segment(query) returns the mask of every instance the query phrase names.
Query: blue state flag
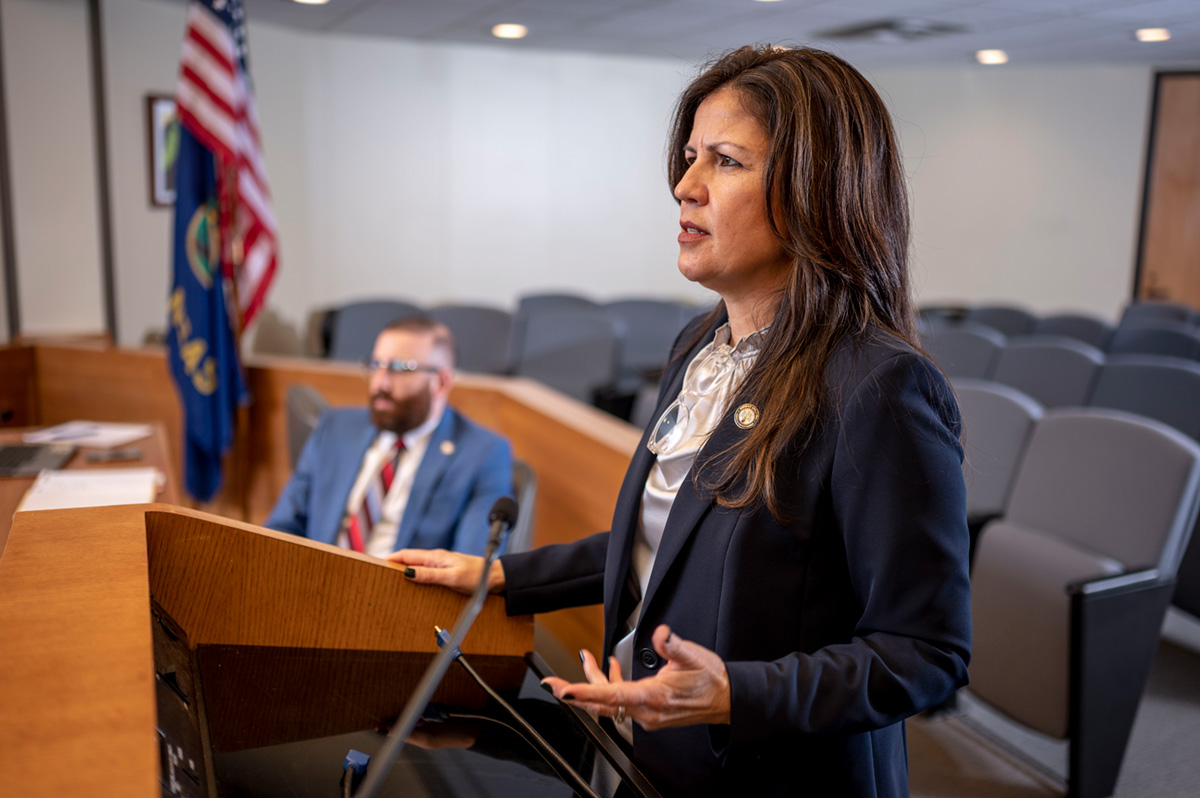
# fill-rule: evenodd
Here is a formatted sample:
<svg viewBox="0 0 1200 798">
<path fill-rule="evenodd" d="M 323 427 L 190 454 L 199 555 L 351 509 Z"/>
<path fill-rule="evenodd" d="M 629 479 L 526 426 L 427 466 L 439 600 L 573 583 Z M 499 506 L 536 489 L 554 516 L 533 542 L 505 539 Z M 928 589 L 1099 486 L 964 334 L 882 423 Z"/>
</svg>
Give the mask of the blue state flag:
<svg viewBox="0 0 1200 798">
<path fill-rule="evenodd" d="M 221 261 L 217 179 L 214 155 L 199 142 L 185 126 L 181 125 L 176 177 L 177 187 L 174 226 L 173 281 L 169 300 L 168 341 L 171 370 L 179 392 L 184 421 L 184 479 L 187 492 L 200 501 L 210 501 L 222 484 L 222 457 L 233 443 L 238 405 L 249 399 L 238 356 L 236 341 L 226 307 L 225 285 Z"/>
</svg>

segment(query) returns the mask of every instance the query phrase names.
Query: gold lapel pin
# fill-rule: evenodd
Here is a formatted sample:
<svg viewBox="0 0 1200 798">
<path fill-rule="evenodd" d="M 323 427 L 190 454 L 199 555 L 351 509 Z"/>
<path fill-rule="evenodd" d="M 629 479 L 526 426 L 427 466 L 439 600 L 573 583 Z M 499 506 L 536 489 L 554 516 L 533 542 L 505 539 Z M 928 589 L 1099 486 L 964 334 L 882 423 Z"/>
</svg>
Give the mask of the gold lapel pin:
<svg viewBox="0 0 1200 798">
<path fill-rule="evenodd" d="M 744 403 L 737 408 L 734 415 L 734 419 L 736 426 L 742 429 L 749 429 L 753 427 L 758 423 L 760 415 L 760 411 L 755 405 L 748 403 Z"/>
<path fill-rule="evenodd" d="M 440 448 L 440 452 L 444 455 L 452 455 L 455 451 L 456 448 L 454 443 L 449 440 L 441 441 Z"/>
</svg>

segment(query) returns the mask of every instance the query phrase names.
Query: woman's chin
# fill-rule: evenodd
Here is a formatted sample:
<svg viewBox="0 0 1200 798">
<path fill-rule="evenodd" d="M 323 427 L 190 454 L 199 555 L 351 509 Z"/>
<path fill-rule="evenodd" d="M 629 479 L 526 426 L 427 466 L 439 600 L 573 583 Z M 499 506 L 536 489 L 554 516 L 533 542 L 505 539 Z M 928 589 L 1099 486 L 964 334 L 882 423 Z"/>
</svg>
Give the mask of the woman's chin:
<svg viewBox="0 0 1200 798">
<path fill-rule="evenodd" d="M 685 279 L 711 289 L 711 281 L 714 276 L 711 269 L 706 268 L 705 264 L 700 264 L 688 259 L 680 257 L 678 264 L 678 270 Z"/>
</svg>

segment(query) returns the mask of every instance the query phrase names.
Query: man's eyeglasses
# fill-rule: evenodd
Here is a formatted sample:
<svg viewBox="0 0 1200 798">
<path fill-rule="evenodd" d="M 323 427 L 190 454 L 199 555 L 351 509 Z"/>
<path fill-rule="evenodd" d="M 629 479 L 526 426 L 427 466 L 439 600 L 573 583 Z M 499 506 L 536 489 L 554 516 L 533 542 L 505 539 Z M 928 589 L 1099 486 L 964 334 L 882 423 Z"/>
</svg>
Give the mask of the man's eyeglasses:
<svg viewBox="0 0 1200 798">
<path fill-rule="evenodd" d="M 419 372 L 437 373 L 439 369 L 433 366 L 422 365 L 412 360 L 379 360 L 371 358 L 363 361 L 362 365 L 365 375 L 369 377 L 381 370 L 385 371 L 391 376 L 396 376 L 408 373 Z"/>
</svg>

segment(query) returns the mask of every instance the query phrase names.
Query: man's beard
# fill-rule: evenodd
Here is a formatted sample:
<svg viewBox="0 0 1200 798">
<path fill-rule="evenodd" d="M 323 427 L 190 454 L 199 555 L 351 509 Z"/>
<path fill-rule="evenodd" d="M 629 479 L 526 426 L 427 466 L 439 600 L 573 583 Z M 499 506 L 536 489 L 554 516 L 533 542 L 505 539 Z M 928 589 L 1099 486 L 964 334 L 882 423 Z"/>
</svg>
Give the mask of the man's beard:
<svg viewBox="0 0 1200 798">
<path fill-rule="evenodd" d="M 372 422 L 379 429 L 390 431 L 398 435 L 402 435 L 421 425 L 429 418 L 433 398 L 429 392 L 423 391 L 398 402 L 386 393 L 378 393 L 372 396 L 369 409 Z M 389 404 L 384 408 L 376 407 L 377 399 L 384 399 Z"/>
</svg>

